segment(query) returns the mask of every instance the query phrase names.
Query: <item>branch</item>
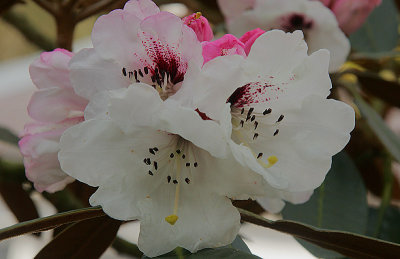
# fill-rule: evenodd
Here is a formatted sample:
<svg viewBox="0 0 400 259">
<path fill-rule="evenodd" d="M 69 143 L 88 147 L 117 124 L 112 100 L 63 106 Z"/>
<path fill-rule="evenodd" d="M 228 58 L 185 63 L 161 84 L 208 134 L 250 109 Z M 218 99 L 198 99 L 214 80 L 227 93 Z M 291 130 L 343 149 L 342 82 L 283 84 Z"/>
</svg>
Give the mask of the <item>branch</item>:
<svg viewBox="0 0 400 259">
<path fill-rule="evenodd" d="M 78 13 L 76 18 L 76 22 L 78 22 L 91 16 L 105 10 L 106 9 L 112 6 L 117 6 L 121 5 L 121 6 L 127 1 L 125 0 L 101 0 L 89 6 L 83 10 L 79 13 Z"/>
<path fill-rule="evenodd" d="M 54 5 L 50 3 L 45 0 L 33 0 L 33 1 L 48 12 L 54 15 L 56 12 L 57 11 L 55 5 Z"/>
</svg>

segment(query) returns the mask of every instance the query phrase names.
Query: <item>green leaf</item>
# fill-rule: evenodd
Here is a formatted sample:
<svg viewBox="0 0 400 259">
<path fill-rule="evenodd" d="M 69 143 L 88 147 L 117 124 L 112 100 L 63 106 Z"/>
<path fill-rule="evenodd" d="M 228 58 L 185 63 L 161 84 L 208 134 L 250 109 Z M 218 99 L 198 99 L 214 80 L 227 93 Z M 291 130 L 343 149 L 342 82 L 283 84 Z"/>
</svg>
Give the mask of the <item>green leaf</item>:
<svg viewBox="0 0 400 259">
<path fill-rule="evenodd" d="M 396 243 L 400 243 L 400 212 L 399 208 L 394 207 L 390 207 L 386 209 L 381 225 L 379 233 L 378 238 Z M 375 234 L 376 226 L 379 221 L 379 210 L 374 208 L 370 208 L 369 211 L 368 226 L 369 224 L 368 234 L 372 236 Z"/>
<path fill-rule="evenodd" d="M 185 258 L 195 259 L 208 258 L 223 258 L 240 259 L 238 258 L 250 259 L 259 258 L 259 257 L 252 255 L 250 250 L 240 236 L 237 236 L 231 245 L 223 247 L 212 249 L 204 249 L 197 252 L 193 254 L 189 251 L 182 248 L 177 248 L 173 251 L 164 255 L 159 256 L 155 258 L 170 259 L 175 259 L 184 257 Z M 142 259 L 150 259 L 146 256 L 143 256 Z"/>
<path fill-rule="evenodd" d="M 60 233 L 36 255 L 35 259 L 58 258 L 99 258 L 111 244 L 115 238 L 119 228 L 122 222 L 106 216 L 99 217 L 85 220 L 75 223 Z"/>
<path fill-rule="evenodd" d="M 62 225 L 92 218 L 100 217 L 105 215 L 100 206 L 96 207 L 93 207 L 75 210 L 70 211 L 56 214 L 51 216 L 40 218 L 16 224 L 6 228 L 0 229 L 0 241 L 21 235 L 30 233 L 34 233 L 51 229 L 55 228 Z"/>
<path fill-rule="evenodd" d="M 360 110 L 370 128 L 373 130 L 382 143 L 391 154 L 396 161 L 400 162 L 400 141 L 399 137 L 394 134 L 388 127 L 378 113 L 366 103 L 358 93 L 357 91 L 351 91 L 355 99 L 355 103 Z"/>
<path fill-rule="evenodd" d="M 10 130 L 3 127 L 0 127 L 0 141 L 3 141 L 11 144 L 18 145 L 18 143 L 19 139 L 17 135 L 10 131 Z"/>
<path fill-rule="evenodd" d="M 242 220 L 258 225 L 286 233 L 305 240 L 322 247 L 336 251 L 346 256 L 353 258 L 367 259 L 368 258 L 397 258 L 400 253 L 400 245 L 393 243 L 357 234 L 342 231 L 338 231 L 319 229 L 308 225 L 293 221 L 280 220 L 276 221 L 271 221 L 251 212 L 242 209 L 238 209 L 241 215 Z"/>
<path fill-rule="evenodd" d="M 235 238 L 235 239 L 231 245 L 234 248 L 241 251 L 251 254 L 251 252 L 247 245 L 239 235 Z"/>
<path fill-rule="evenodd" d="M 260 258 L 254 255 L 239 250 L 232 247 L 220 247 L 222 248 L 208 249 L 204 249 L 192 254 L 188 251 L 181 248 L 178 248 L 171 252 L 167 254 L 156 257 L 154 258 L 165 259 L 176 259 L 180 258 L 191 259 L 204 259 L 202 258 L 213 259 L 225 258 L 232 259 L 255 259 Z M 149 259 L 149 257 L 143 256 L 142 259 Z"/>
<path fill-rule="evenodd" d="M 299 205 L 287 204 L 282 212 L 284 219 L 293 220 L 308 224 L 316 227 L 326 229 L 341 230 L 361 234 L 366 234 L 368 211 L 366 196 L 366 190 L 357 169 L 349 156 L 346 153 L 342 152 L 333 157 L 332 167 L 328 174 L 324 183 L 320 188 L 316 189 L 309 201 L 304 204 Z M 324 249 L 304 241 L 298 240 L 301 244 L 317 257 L 328 258 L 337 258 L 342 256 L 335 252 Z"/>
<path fill-rule="evenodd" d="M 395 48 L 398 42 L 398 17 L 396 5 L 393 0 L 383 0 L 381 5 L 376 8 L 370 15 L 361 28 L 354 33 L 350 35 L 351 44 L 354 49 L 360 52 L 379 52 L 390 51 Z"/>
</svg>

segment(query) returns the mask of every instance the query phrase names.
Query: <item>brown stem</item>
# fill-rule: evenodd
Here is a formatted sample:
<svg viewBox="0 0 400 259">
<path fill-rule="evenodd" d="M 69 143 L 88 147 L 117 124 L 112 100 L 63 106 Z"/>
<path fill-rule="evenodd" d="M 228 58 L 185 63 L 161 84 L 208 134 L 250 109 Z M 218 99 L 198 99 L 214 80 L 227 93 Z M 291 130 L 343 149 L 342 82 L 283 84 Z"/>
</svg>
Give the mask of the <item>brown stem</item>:
<svg viewBox="0 0 400 259">
<path fill-rule="evenodd" d="M 75 27 L 75 23 L 74 22 L 72 18 L 71 20 L 71 15 L 64 15 L 66 16 L 58 17 L 56 18 L 57 30 L 57 39 L 56 43 L 57 47 L 66 49 L 67 50 L 72 51 L 72 47 L 73 35 Z"/>
</svg>

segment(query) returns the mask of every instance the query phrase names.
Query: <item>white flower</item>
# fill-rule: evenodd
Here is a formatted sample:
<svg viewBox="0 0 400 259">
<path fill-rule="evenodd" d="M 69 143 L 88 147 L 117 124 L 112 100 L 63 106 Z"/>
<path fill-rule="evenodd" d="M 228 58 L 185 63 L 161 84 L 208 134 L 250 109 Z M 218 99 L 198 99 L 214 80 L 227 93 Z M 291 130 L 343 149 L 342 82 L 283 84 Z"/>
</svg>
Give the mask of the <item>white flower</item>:
<svg viewBox="0 0 400 259">
<path fill-rule="evenodd" d="M 329 72 L 335 72 L 345 62 L 350 50 L 350 43 L 339 27 L 335 15 L 319 1 L 299 0 L 218 0 L 221 9 L 226 18 L 228 31 L 238 37 L 251 30 L 256 28 L 260 28 L 264 30 L 279 29 L 289 32 L 302 29 L 309 47 L 309 54 L 321 49 L 328 49 L 331 55 Z"/>
<path fill-rule="evenodd" d="M 232 127 L 230 147 L 236 159 L 243 165 L 262 175 L 270 185 L 263 203 L 269 210 L 278 211 L 283 207 L 282 199 L 298 203 L 306 201 L 314 189 L 322 183 L 331 165 L 331 157 L 342 149 L 350 138 L 349 132 L 354 128 L 354 111 L 347 104 L 327 98 L 330 93 L 331 84 L 328 72 L 329 54 L 326 50 L 317 51 L 307 56 L 307 46 L 300 31 L 289 33 L 275 30 L 263 34 L 255 42 L 247 58 L 237 55 L 218 57 L 206 63 L 196 80 L 188 81 L 175 96 L 171 97 L 183 100 L 187 91 L 192 93 L 193 98 L 182 102 L 185 106 L 198 108 L 210 118 L 220 122 L 224 128 Z M 231 121 L 226 117 L 219 117 L 227 99 L 231 106 Z"/>
<path fill-rule="evenodd" d="M 134 84 L 127 88 L 108 92 L 109 119 L 91 119 L 67 130 L 61 139 L 59 157 L 62 169 L 73 177 L 92 186 L 100 186 L 90 200 L 91 205 L 101 205 L 104 211 L 113 218 L 124 220 L 140 219 L 141 229 L 139 237 L 139 247 L 147 256 L 156 256 L 170 251 L 179 245 L 193 252 L 206 247 L 216 247 L 231 243 L 237 234 L 240 224 L 238 211 L 233 207 L 229 198 L 244 199 L 265 195 L 264 181 L 260 175 L 250 172 L 238 164 L 229 154 L 226 133 L 218 123 L 211 120 L 203 120 L 201 114 L 192 109 L 183 107 L 176 101 L 169 98 L 163 102 L 156 90 L 145 84 Z M 230 120 L 229 104 L 224 104 L 220 115 Z"/>
<path fill-rule="evenodd" d="M 217 121 L 210 120 L 199 110 L 182 106 L 178 98 L 171 99 L 189 79 L 198 73 L 203 63 L 201 44 L 193 30 L 186 26 L 181 19 L 169 13 L 162 12 L 149 0 L 129 1 L 122 10 L 116 10 L 98 19 L 92 34 L 94 48 L 79 51 L 71 61 L 71 79 L 76 93 L 90 100 L 85 110 L 85 121 L 67 130 L 61 138 L 59 157 L 61 168 L 69 175 L 89 185 L 99 187 L 90 199 L 92 205 L 100 205 L 109 216 L 122 220 L 140 219 L 141 225 L 138 247 L 148 256 L 158 256 L 181 246 L 193 252 L 203 248 L 221 246 L 231 243 L 237 234 L 240 224 L 239 212 L 232 206 L 230 199 L 245 199 L 265 196 L 265 182 L 259 174 L 247 170 L 234 160 L 228 144 L 229 127 L 224 129 Z M 230 106 L 224 103 L 219 112 L 220 116 L 230 120 Z M 190 98 L 182 94 L 183 101 Z"/>
</svg>

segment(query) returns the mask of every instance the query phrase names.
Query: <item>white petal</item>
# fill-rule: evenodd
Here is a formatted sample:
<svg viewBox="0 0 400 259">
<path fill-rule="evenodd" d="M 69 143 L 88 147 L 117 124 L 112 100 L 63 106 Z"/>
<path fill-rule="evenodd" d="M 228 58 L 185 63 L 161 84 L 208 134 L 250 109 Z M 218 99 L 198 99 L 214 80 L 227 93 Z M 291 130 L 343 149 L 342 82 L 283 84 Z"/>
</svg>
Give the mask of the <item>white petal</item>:
<svg viewBox="0 0 400 259">
<path fill-rule="evenodd" d="M 244 60 L 242 56 L 236 55 L 230 56 L 222 56 L 214 59 L 206 63 L 202 68 L 200 73 L 193 76 L 187 75 L 185 80 L 180 90 L 173 96 L 171 98 L 176 100 L 186 106 L 198 109 L 209 117 L 216 120 L 220 120 L 221 111 L 225 105 L 230 95 L 240 86 L 243 81 L 243 74 L 242 64 Z"/>
<path fill-rule="evenodd" d="M 154 15 L 160 12 L 159 8 L 158 7 L 153 1 L 149 0 L 135 0 L 133 1 L 128 1 L 125 5 L 123 10 L 128 12 L 134 15 L 140 19 L 143 19 L 149 16 Z"/>
<path fill-rule="evenodd" d="M 225 197 L 212 195 L 202 188 L 190 186 L 188 190 L 182 190 L 178 212 L 179 219 L 173 226 L 165 222 L 164 218 L 172 213 L 175 191 L 174 185 L 170 188 L 166 188 L 161 190 L 154 194 L 142 204 L 142 209 L 151 212 L 146 214 L 142 219 L 138 246 L 147 255 L 152 257 L 163 254 L 170 251 L 179 246 L 194 252 L 207 247 L 216 247 L 226 245 L 231 243 L 237 234 L 240 224 L 240 217 L 238 211 L 232 205 L 230 200 Z"/>
<path fill-rule="evenodd" d="M 264 131 L 264 138 L 259 138 L 256 146 L 251 147 L 269 154 L 274 155 L 278 158 L 278 162 L 268 169 L 271 173 L 280 174 L 289 181 L 289 187 L 284 189 L 291 192 L 298 192 L 311 190 L 319 186 L 322 182 L 331 165 L 331 157 L 342 149 L 347 143 L 350 137 L 349 133 L 354 127 L 354 112 L 352 108 L 341 102 L 333 100 L 327 100 L 317 96 L 310 96 L 304 100 L 302 108 L 299 110 L 288 111 L 281 113 L 286 116 L 279 125 L 274 126 L 272 131 L 267 129 L 268 126 L 260 125 L 260 132 Z M 275 136 L 267 132 L 273 132 L 274 128 L 279 128 L 279 133 Z"/>
<path fill-rule="evenodd" d="M 79 95 L 87 99 L 91 99 L 98 92 L 105 90 L 124 88 L 130 84 L 130 80 L 123 76 L 122 71 L 122 66 L 112 61 L 104 60 L 98 55 L 94 49 L 83 49 L 73 57 L 70 63 L 71 75 L 71 79 L 75 92 Z"/>
<path fill-rule="evenodd" d="M 208 151 L 212 155 L 216 157 L 226 157 L 228 150 L 227 140 L 224 132 L 217 122 L 210 120 L 203 120 L 195 110 L 181 106 L 173 100 L 167 100 L 158 115 L 158 124 L 157 128 L 164 131 L 176 134 L 188 140 L 197 146 Z"/>
<path fill-rule="evenodd" d="M 98 55 L 105 59 L 111 59 L 118 60 L 122 64 L 129 64 L 129 61 L 134 58 L 133 52 L 135 52 L 133 48 L 138 40 L 138 36 L 137 35 L 141 20 L 143 20 L 130 12 L 118 9 L 100 17 L 99 17 L 94 25 L 92 36 L 93 45 Z"/>
<path fill-rule="evenodd" d="M 113 120 L 121 129 L 127 133 L 138 127 L 150 127 L 154 126 L 156 113 L 161 112 L 162 101 L 157 91 L 150 86 L 142 83 L 135 83 L 126 89 L 118 91 L 113 91 L 108 95 L 112 96 L 110 100 L 109 107 L 110 115 Z"/>
</svg>

